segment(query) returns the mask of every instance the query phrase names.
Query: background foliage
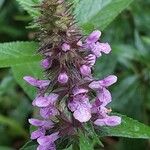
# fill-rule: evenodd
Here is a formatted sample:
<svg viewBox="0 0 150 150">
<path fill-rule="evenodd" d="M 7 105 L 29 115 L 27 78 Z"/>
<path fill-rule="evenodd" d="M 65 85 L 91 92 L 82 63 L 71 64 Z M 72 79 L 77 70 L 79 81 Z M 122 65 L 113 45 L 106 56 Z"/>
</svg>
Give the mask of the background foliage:
<svg viewBox="0 0 150 150">
<path fill-rule="evenodd" d="M 88 148 L 96 143 L 97 145 L 94 149 L 115 150 L 142 150 L 146 150 L 150 149 L 150 144 L 148 140 L 143 140 L 150 138 L 150 128 L 147 126 L 128 118 L 130 117 L 135 119 L 148 125 L 150 124 L 150 71 L 150 50 L 148 49 L 150 45 L 149 29 L 150 19 L 149 0 L 99 0 L 69 0 L 74 2 L 74 12 L 79 24 L 86 35 L 95 28 L 103 31 L 102 41 L 109 41 L 113 48 L 111 55 L 100 58 L 95 67 L 95 77 L 99 78 L 112 73 L 117 74 L 119 80 L 117 84 L 112 87 L 113 101 L 111 104 L 112 109 L 117 112 L 128 116 L 123 116 L 123 125 L 112 129 L 105 127 L 101 129 L 97 129 L 98 136 L 101 136 L 101 140 L 105 147 L 103 148 L 99 146 L 100 144 L 97 136 L 94 132 L 88 133 L 93 137 L 92 140 L 81 134 L 79 139 L 80 149 L 83 150 Z M 8 150 L 19 149 L 28 140 L 29 132 L 29 126 L 27 120 L 33 113 L 31 102 L 35 95 L 35 90 L 26 84 L 21 78 L 25 75 L 32 75 L 36 77 L 42 77 L 42 70 L 38 67 L 40 58 L 36 53 L 36 51 L 38 44 L 34 42 L 10 42 L 13 41 L 30 41 L 34 40 L 35 34 L 35 30 L 30 28 L 26 28 L 32 20 L 40 14 L 37 10 L 32 8 L 32 6 L 38 4 L 40 0 L 17 0 L 17 2 L 13 0 L 0 0 L 0 66 L 0 136 L 0 150 Z M 33 149 L 37 146 L 31 142 L 28 142 L 21 150 L 26 150 Z M 68 150 L 73 150 L 75 143 L 68 148 Z M 102 137 L 108 135 L 114 137 Z M 129 137 L 133 139 L 123 138 L 125 137 Z M 87 127 L 87 130 L 92 130 Z M 137 139 L 135 138 L 144 138 L 142 139 Z M 4 44 L 3 42 L 8 42 Z"/>
</svg>

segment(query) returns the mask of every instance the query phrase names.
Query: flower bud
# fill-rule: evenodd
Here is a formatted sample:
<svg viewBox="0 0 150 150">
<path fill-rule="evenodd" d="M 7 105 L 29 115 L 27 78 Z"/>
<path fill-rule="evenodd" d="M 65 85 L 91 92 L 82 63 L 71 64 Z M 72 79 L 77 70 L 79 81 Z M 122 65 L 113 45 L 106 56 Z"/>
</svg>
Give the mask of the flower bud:
<svg viewBox="0 0 150 150">
<path fill-rule="evenodd" d="M 51 67 L 51 63 L 52 63 L 48 58 L 43 60 L 42 59 L 41 65 L 43 68 L 48 69 Z"/>
<path fill-rule="evenodd" d="M 91 74 L 91 68 L 90 67 L 86 65 L 82 65 L 80 68 L 81 75 L 85 77 L 88 76 L 92 75 Z"/>
<path fill-rule="evenodd" d="M 68 75 L 64 72 L 62 73 L 60 73 L 58 77 L 58 82 L 62 84 L 63 84 L 67 83 L 69 78 L 68 79 Z"/>
<path fill-rule="evenodd" d="M 63 43 L 62 45 L 62 49 L 65 53 L 66 52 L 70 50 L 70 45 L 66 43 Z"/>
</svg>

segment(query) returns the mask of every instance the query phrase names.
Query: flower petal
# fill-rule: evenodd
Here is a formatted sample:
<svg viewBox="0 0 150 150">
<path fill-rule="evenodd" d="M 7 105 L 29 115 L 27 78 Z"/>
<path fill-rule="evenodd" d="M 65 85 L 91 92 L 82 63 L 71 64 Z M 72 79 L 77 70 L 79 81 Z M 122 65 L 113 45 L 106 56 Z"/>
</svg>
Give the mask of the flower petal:
<svg viewBox="0 0 150 150">
<path fill-rule="evenodd" d="M 101 35 L 101 32 L 98 30 L 96 30 L 92 32 L 88 37 L 85 42 L 88 43 L 94 43 L 98 41 Z"/>
<path fill-rule="evenodd" d="M 42 124 L 44 124 L 42 120 L 39 120 L 37 119 L 32 118 L 28 120 L 31 125 L 39 127 L 44 125 Z"/>
<path fill-rule="evenodd" d="M 46 106 L 50 105 L 51 102 L 48 100 L 47 96 L 42 97 L 44 96 L 40 96 L 36 98 L 35 101 L 35 105 L 39 107 L 48 107 Z"/>
<path fill-rule="evenodd" d="M 54 132 L 56 133 L 52 133 L 52 134 L 47 136 L 43 136 L 37 139 L 37 141 L 40 145 L 44 146 L 54 143 L 59 137 L 59 132 Z"/>
<path fill-rule="evenodd" d="M 59 114 L 58 110 L 53 106 L 48 106 L 50 107 L 41 108 L 40 110 L 40 114 L 43 118 L 47 119 L 53 116 L 55 116 Z"/>
<path fill-rule="evenodd" d="M 86 122 L 90 120 L 91 116 L 91 111 L 87 108 L 80 106 L 81 107 L 76 110 L 76 112 L 75 110 L 73 114 L 74 118 L 81 122 Z"/>
<path fill-rule="evenodd" d="M 100 101 L 102 104 L 102 106 L 106 106 L 107 104 L 111 102 L 112 99 L 111 94 L 106 88 L 104 88 L 102 89 L 97 92 L 97 96 Z"/>
<path fill-rule="evenodd" d="M 121 118 L 117 116 L 107 116 L 106 118 L 102 119 L 97 119 L 94 123 L 95 125 L 102 126 L 116 126 L 120 124 L 121 124 Z"/>
<path fill-rule="evenodd" d="M 115 83 L 116 81 L 117 83 L 117 77 L 114 75 L 109 75 L 108 77 L 104 78 L 104 79 L 99 81 L 100 85 L 104 87 L 107 87 Z"/>
<path fill-rule="evenodd" d="M 109 54 L 111 50 L 111 48 L 109 44 L 107 43 L 100 43 L 98 42 L 96 43 L 98 48 L 100 51 L 106 53 L 104 54 Z"/>
<path fill-rule="evenodd" d="M 33 140 L 45 135 L 45 130 L 41 128 L 42 129 L 39 129 L 31 133 L 31 139 Z"/>
</svg>

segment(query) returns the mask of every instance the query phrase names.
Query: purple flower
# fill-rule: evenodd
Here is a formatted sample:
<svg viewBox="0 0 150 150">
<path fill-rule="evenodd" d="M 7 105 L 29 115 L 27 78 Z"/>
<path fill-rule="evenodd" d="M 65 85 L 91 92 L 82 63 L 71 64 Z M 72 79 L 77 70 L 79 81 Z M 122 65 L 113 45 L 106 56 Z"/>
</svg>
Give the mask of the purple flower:
<svg viewBox="0 0 150 150">
<path fill-rule="evenodd" d="M 30 76 L 25 76 L 23 79 L 28 83 L 31 85 L 36 87 L 42 89 L 46 87 L 50 84 L 50 81 L 48 80 L 38 80 Z"/>
<path fill-rule="evenodd" d="M 55 146 L 54 142 L 59 138 L 59 132 L 54 132 L 56 133 L 52 133 L 51 135 L 46 136 L 42 136 L 37 139 L 38 144 L 39 142 L 39 147 L 36 149 L 41 150 L 55 150 L 56 149 Z"/>
<path fill-rule="evenodd" d="M 98 30 L 94 31 L 88 36 L 88 37 L 85 42 L 90 44 L 94 43 L 98 41 L 101 35 L 101 32 Z"/>
<path fill-rule="evenodd" d="M 68 105 L 69 108 L 73 113 L 74 118 L 81 122 L 86 122 L 90 120 L 91 116 L 91 105 L 87 96 L 82 94 L 78 94 L 80 95 L 76 95 L 73 99 L 73 100 L 70 101 Z"/>
<path fill-rule="evenodd" d="M 59 111 L 57 109 L 54 105 L 50 105 L 46 107 L 40 109 L 40 115 L 45 119 L 47 119 L 53 116 L 59 115 Z"/>
<path fill-rule="evenodd" d="M 66 43 L 63 43 L 62 45 L 62 49 L 65 53 L 66 52 L 70 50 L 70 45 Z"/>
<path fill-rule="evenodd" d="M 121 118 L 117 116 L 108 116 L 106 117 L 101 119 L 97 119 L 95 122 L 94 120 L 94 124 L 100 126 L 116 126 L 120 124 L 121 124 Z"/>
<path fill-rule="evenodd" d="M 40 96 L 35 99 L 33 103 L 34 105 L 40 107 L 40 114 L 43 118 L 47 119 L 52 116 L 58 115 L 59 113 L 55 106 L 55 104 L 57 100 L 59 95 L 54 93 L 51 93 L 51 94 L 44 96 Z"/>
<path fill-rule="evenodd" d="M 34 140 L 40 137 L 45 135 L 46 132 L 44 128 L 40 128 L 37 130 L 32 132 L 31 135 L 31 139 Z"/>
<path fill-rule="evenodd" d="M 67 72 L 62 72 L 64 73 L 60 73 L 58 77 L 58 82 L 62 84 L 66 84 L 67 83 L 69 78 L 67 74 L 65 73 Z"/>
<path fill-rule="evenodd" d="M 91 67 L 94 66 L 94 65 L 96 61 L 96 56 L 94 54 L 90 54 L 85 58 L 88 65 L 89 66 Z"/>
<path fill-rule="evenodd" d="M 47 95 L 43 96 L 41 96 L 37 97 L 34 101 L 35 105 L 39 107 L 46 107 L 50 105 L 54 105 L 54 104 L 57 100 L 59 95 L 54 93 L 49 94 L 47 97 Z"/>
<path fill-rule="evenodd" d="M 53 127 L 54 123 L 52 121 L 48 120 L 49 121 L 43 120 L 45 121 L 41 120 L 40 120 L 32 118 L 30 120 L 29 118 L 29 123 L 34 126 L 39 127 L 41 127 L 45 129 L 49 129 Z"/>
<path fill-rule="evenodd" d="M 113 75 L 111 75 L 107 77 L 102 80 L 96 81 L 91 82 L 89 85 L 90 88 L 97 91 L 97 95 L 98 99 L 104 103 L 105 104 L 106 102 L 106 104 L 110 102 L 111 100 L 111 94 L 106 88 L 111 85 L 115 83 L 117 81 L 117 77 Z"/>
<path fill-rule="evenodd" d="M 110 45 L 107 43 L 102 43 L 98 42 L 99 39 L 101 35 L 101 32 L 99 31 L 94 31 L 94 33 L 93 31 L 85 41 L 85 44 L 82 46 L 84 47 L 90 50 L 91 50 L 91 51 L 96 57 L 100 57 L 102 54 L 102 52 L 106 54 L 110 53 L 111 49 Z"/>
<path fill-rule="evenodd" d="M 51 67 L 52 63 L 52 62 L 49 58 L 45 58 L 47 59 L 42 60 L 41 65 L 43 68 L 48 69 Z"/>
<path fill-rule="evenodd" d="M 81 75 L 84 77 L 89 76 L 91 76 L 91 68 L 90 67 L 86 65 L 82 65 L 80 68 Z"/>
<path fill-rule="evenodd" d="M 54 123 L 53 122 L 49 120 L 50 121 L 45 121 L 32 118 L 28 120 L 30 121 L 29 122 L 30 124 L 35 126 L 39 128 L 38 129 L 32 132 L 31 135 L 31 139 L 36 139 L 40 137 L 45 135 L 47 129 L 49 129 L 53 127 L 54 125 Z"/>
</svg>

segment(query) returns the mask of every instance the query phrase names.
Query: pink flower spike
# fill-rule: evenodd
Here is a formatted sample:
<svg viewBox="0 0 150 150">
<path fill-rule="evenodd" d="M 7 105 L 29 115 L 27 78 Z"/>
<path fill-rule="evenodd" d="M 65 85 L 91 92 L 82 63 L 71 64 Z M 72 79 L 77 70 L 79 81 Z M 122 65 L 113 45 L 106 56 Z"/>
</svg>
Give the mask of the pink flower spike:
<svg viewBox="0 0 150 150">
<path fill-rule="evenodd" d="M 86 65 L 82 65 L 80 68 L 81 75 L 84 77 L 92 75 L 91 74 L 91 68 L 90 67 Z"/>
<path fill-rule="evenodd" d="M 62 45 L 62 49 L 65 53 L 66 52 L 70 50 L 70 45 L 66 43 L 63 43 Z"/>
<path fill-rule="evenodd" d="M 86 40 L 86 43 L 94 43 L 98 41 L 101 35 L 101 32 L 98 30 L 93 31 L 91 34 L 90 34 Z"/>
<path fill-rule="evenodd" d="M 67 74 L 64 72 L 62 73 L 60 73 L 58 77 L 58 82 L 62 84 L 66 84 L 67 83 L 69 78 Z"/>
</svg>

